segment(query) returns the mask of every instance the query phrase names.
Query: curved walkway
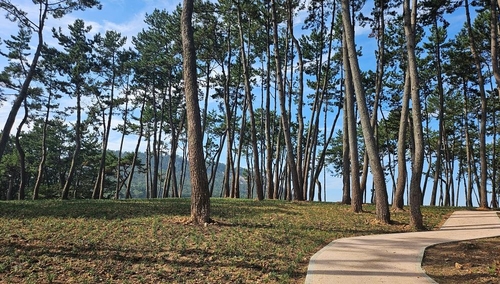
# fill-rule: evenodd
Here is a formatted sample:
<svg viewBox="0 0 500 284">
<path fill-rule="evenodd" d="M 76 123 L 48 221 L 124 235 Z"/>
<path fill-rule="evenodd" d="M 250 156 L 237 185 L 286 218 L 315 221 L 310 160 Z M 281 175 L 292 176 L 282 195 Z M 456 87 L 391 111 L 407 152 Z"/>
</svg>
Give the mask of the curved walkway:
<svg viewBox="0 0 500 284">
<path fill-rule="evenodd" d="M 353 283 L 359 284 L 366 283 L 372 284 L 381 283 L 437 283 L 426 275 L 421 266 L 422 258 L 426 247 L 440 243 L 459 241 L 481 238 L 500 236 L 500 219 L 495 211 L 455 211 L 447 220 L 440 230 L 434 231 L 387 234 L 356 237 L 335 240 L 315 254 L 310 260 L 306 278 L 306 284 L 340 283 L 344 284 Z"/>
</svg>

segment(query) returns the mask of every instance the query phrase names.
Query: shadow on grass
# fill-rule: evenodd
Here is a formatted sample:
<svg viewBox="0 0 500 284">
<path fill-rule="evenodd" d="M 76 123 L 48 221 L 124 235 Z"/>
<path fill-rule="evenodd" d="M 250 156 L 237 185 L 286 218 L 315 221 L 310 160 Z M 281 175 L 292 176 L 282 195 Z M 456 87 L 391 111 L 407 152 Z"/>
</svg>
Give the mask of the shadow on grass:
<svg viewBox="0 0 500 284">
<path fill-rule="evenodd" d="M 161 216 L 177 216 L 190 217 L 190 199 L 186 198 L 170 198 L 168 199 L 157 199 L 107 200 L 66 200 L 8 201 L 0 201 L 0 217 L 16 219 L 28 219 L 44 217 L 67 218 L 123 219 L 130 218 Z M 240 218 L 257 218 L 264 214 L 283 214 L 290 215 L 297 214 L 292 210 L 288 209 L 287 202 L 281 201 L 263 201 L 224 199 L 213 199 L 211 207 L 212 214 L 211 215 L 215 220 L 219 219 L 232 218 L 237 215 Z"/>
<path fill-rule="evenodd" d="M 116 248 L 101 244 L 82 242 L 77 244 L 65 242 L 59 244 L 35 241 L 30 241 L 18 236 L 11 236 L 10 239 L 0 239 L 0 251 L 5 256 L 14 256 L 17 260 L 11 264 L 5 263 L 2 272 L 15 271 L 16 267 L 24 262 L 29 263 L 32 269 L 36 270 L 38 265 L 42 268 L 52 262 L 57 263 L 64 262 L 73 264 L 72 269 L 85 271 L 100 266 L 103 270 L 107 267 L 115 267 L 114 271 L 100 271 L 104 273 L 113 273 L 115 279 L 127 279 L 126 271 L 119 271 L 119 263 L 124 264 L 134 271 L 134 264 L 138 264 L 141 269 L 133 273 L 142 274 L 157 269 L 158 265 L 166 266 L 173 270 L 181 268 L 177 277 L 191 277 L 193 269 L 210 271 L 211 266 L 221 268 L 230 268 L 242 269 L 256 275 L 260 274 L 275 273 L 292 277 L 305 277 L 305 273 L 288 269 L 282 266 L 273 266 L 269 259 L 263 260 L 258 252 L 247 253 L 249 252 L 236 253 L 231 251 L 215 252 L 208 249 L 192 248 L 177 250 L 133 248 L 129 247 Z M 280 259 L 280 261 L 288 263 L 293 259 L 280 257 L 273 255 L 270 259 Z M 43 262 L 39 261 L 44 258 Z"/>
</svg>

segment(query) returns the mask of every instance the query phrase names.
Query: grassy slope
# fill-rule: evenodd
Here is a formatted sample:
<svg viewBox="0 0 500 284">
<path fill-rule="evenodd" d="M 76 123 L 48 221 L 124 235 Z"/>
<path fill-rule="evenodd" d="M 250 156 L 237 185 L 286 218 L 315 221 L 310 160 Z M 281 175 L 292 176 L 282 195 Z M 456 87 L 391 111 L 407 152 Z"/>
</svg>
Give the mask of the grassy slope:
<svg viewBox="0 0 500 284">
<path fill-rule="evenodd" d="M 304 283 L 309 258 L 319 249 L 334 239 L 358 235 L 409 231 L 408 212 L 391 214 L 395 225 L 382 225 L 375 222 L 374 206 L 364 206 L 366 212 L 361 214 L 350 213 L 349 206 L 329 203 L 294 203 L 278 201 L 265 201 L 212 199 L 212 217 L 219 223 L 201 227 L 187 225 L 186 221 L 190 208 L 189 199 L 168 199 L 162 200 L 92 201 L 50 201 L 0 202 L 0 282 L 5 283 L 246 283 Z M 457 208 L 422 208 L 427 228 L 435 228 L 449 214 Z"/>
</svg>

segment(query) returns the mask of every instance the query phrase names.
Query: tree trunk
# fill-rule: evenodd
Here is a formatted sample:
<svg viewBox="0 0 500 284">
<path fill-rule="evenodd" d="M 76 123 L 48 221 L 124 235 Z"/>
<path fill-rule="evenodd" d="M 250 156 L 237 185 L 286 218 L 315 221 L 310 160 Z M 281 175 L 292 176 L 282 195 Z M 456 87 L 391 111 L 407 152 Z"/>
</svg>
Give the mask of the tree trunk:
<svg viewBox="0 0 500 284">
<path fill-rule="evenodd" d="M 419 89 L 418 80 L 417 62 L 415 52 L 415 40 L 417 12 L 417 0 L 412 0 L 413 9 L 410 9 L 410 0 L 403 1 L 404 26 L 406 39 L 406 43 L 408 55 L 408 68 L 411 85 L 412 114 L 413 126 L 414 152 L 413 158 L 412 173 L 410 181 L 410 225 L 419 230 L 423 229 L 423 222 L 420 207 L 422 198 L 421 185 L 420 186 L 424 159 L 424 146 Z"/>
<path fill-rule="evenodd" d="M 285 104 L 285 93 L 283 79 L 279 46 L 277 14 L 276 1 L 272 0 L 271 2 L 272 8 L 273 30 L 274 52 L 276 67 L 276 77 L 279 95 L 279 100 L 283 133 L 284 135 L 286 148 L 288 169 L 291 175 L 293 192 L 295 200 L 303 200 L 303 196 L 302 185 L 300 184 L 294 155 L 293 146 L 291 139 L 289 116 Z"/>
<path fill-rule="evenodd" d="M 42 131 L 41 144 L 41 157 L 38 167 L 37 175 L 33 191 L 33 200 L 39 199 L 39 190 L 42 182 L 42 178 L 46 160 L 48 155 L 47 150 L 47 135 L 48 123 L 50 115 L 50 109 L 51 105 L 52 93 L 50 89 L 49 92 L 47 102 L 47 110 L 45 114 Z"/>
<path fill-rule="evenodd" d="M 345 73 L 345 113 L 347 125 L 347 135 L 349 143 L 349 150 L 350 172 L 351 182 L 350 180 L 352 194 L 351 203 L 351 210 L 357 213 L 362 211 L 362 195 L 359 174 L 360 169 L 359 162 L 357 135 L 357 127 L 355 111 L 355 98 L 354 96 L 352 72 L 349 62 L 347 47 L 346 35 L 344 34 L 342 43 L 343 51 L 343 58 Z"/>
<path fill-rule="evenodd" d="M 342 171 L 343 185 L 342 204 L 351 204 L 352 201 L 351 196 L 351 185 L 350 180 L 351 176 L 350 172 L 350 156 L 349 133 L 349 122 L 347 114 L 347 104 L 344 99 L 344 104 L 343 127 L 343 135 L 342 139 L 343 145 L 342 149 L 343 153 L 343 164 Z"/>
<path fill-rule="evenodd" d="M 297 57 L 298 80 L 297 81 L 297 117 L 297 144 L 296 148 L 297 154 L 297 160 L 296 164 L 297 168 L 297 175 L 301 173 L 300 167 L 304 166 L 303 165 L 303 144 L 304 122 L 303 108 L 304 102 L 304 66 L 302 48 L 299 42 L 294 34 L 293 19 L 293 4 L 291 0 L 287 0 L 288 10 L 288 18 L 287 23 L 290 36 L 293 46 L 297 51 L 296 57 Z M 299 182 L 303 179 L 307 179 L 307 175 L 302 174 L 302 176 L 299 176 Z M 292 67 L 291 72 L 294 71 Z"/>
<path fill-rule="evenodd" d="M 476 43 L 472 28 L 470 17 L 468 0 L 465 0 L 466 18 L 467 27 L 469 38 L 470 48 L 474 61 L 478 78 L 478 82 L 481 104 L 480 124 L 479 143 L 479 152 L 481 169 L 480 174 L 479 196 L 480 198 L 479 207 L 484 208 L 488 208 L 487 187 L 487 171 L 486 127 L 487 107 L 486 92 L 484 86 L 484 79 L 482 72 L 481 64 L 479 55 L 476 49 Z"/>
<path fill-rule="evenodd" d="M 496 89 L 500 99 L 500 75 L 498 57 L 498 5 L 500 2 L 494 0 L 490 0 L 490 5 L 491 16 L 490 31 L 491 52 L 492 64 L 492 68 L 496 84 Z M 492 179 L 492 197 L 491 206 L 494 208 L 498 208 L 497 191 L 497 170 L 496 166 L 494 166 L 492 172 L 493 170 Z M 496 108 L 493 115 L 494 132 L 493 153 L 493 165 L 497 165 L 496 164 L 496 138 L 497 132 L 496 121 Z"/>
<path fill-rule="evenodd" d="M 436 149 L 436 159 L 434 181 L 433 187 L 431 195 L 430 205 L 434 206 L 436 199 L 437 184 L 441 182 L 442 170 L 442 156 L 443 152 L 444 128 L 444 112 L 445 114 L 444 96 L 443 83 L 441 71 L 441 60 L 440 41 L 438 29 L 437 16 L 434 16 L 433 23 L 434 29 L 436 30 L 435 51 L 435 62 L 436 66 L 438 90 L 439 102 L 439 112 L 438 116 L 439 126 L 438 137 L 438 141 Z"/>
<path fill-rule="evenodd" d="M 210 222 L 210 201 L 208 187 L 208 182 L 203 147 L 203 137 L 198 97 L 197 71 L 196 62 L 196 55 L 193 32 L 192 21 L 192 17 L 194 2 L 193 0 L 184 0 L 183 5 L 181 19 L 181 28 L 183 52 L 183 66 L 185 87 L 184 88 L 186 100 L 187 122 L 187 137 L 189 150 L 188 159 L 189 159 L 191 183 L 191 221 L 195 224 L 205 224 Z"/>
<path fill-rule="evenodd" d="M 24 115 L 18 127 L 15 138 L 15 144 L 17 151 L 19 155 L 20 171 L 20 181 L 18 193 L 18 200 L 24 200 L 25 196 L 25 190 L 27 185 L 28 179 L 26 168 L 26 157 L 25 152 L 21 145 L 20 141 L 21 133 L 22 129 L 28 118 L 28 106 L 26 101 L 24 101 Z"/>
<path fill-rule="evenodd" d="M 135 167 L 140 146 L 143 135 L 144 129 L 143 119 L 143 115 L 145 107 L 145 101 L 143 101 L 142 104 L 140 112 L 139 122 L 138 137 L 136 145 L 134 151 L 134 155 L 132 161 L 132 163 L 129 176 L 128 175 L 126 190 L 125 198 L 127 199 L 131 198 L 131 190 L 132 180 L 134 175 Z"/>
<path fill-rule="evenodd" d="M 240 140 L 235 158 L 236 162 L 235 163 L 236 173 L 232 180 L 233 182 L 231 187 L 230 198 L 239 198 L 239 184 L 241 169 L 241 158 L 245 142 L 243 138 L 245 136 L 246 128 L 247 121 L 246 120 L 247 108 L 248 110 L 247 103 L 247 98 L 244 100 L 241 121 L 241 125 L 239 134 Z M 248 169 L 250 172 L 251 168 L 250 165 L 251 161 L 248 161 Z"/>
<path fill-rule="evenodd" d="M 123 116 L 123 125 L 122 134 L 120 140 L 120 145 L 118 153 L 118 157 L 116 169 L 116 176 L 115 174 L 116 182 L 115 195 L 115 199 L 119 199 L 119 194 L 121 190 L 123 183 L 120 182 L 121 172 L 120 173 L 121 167 L 121 161 L 122 157 L 123 147 L 128 121 L 128 107 L 129 99 L 128 97 L 130 90 L 127 82 L 127 87 L 125 90 L 125 104 Z"/>
<path fill-rule="evenodd" d="M 230 102 L 230 93 L 231 71 L 231 67 L 232 49 L 230 41 L 228 39 L 227 50 L 228 58 L 227 71 L 227 75 L 222 66 L 222 73 L 224 78 L 225 76 L 224 95 L 225 117 L 227 142 L 226 149 L 226 167 L 224 173 L 224 179 L 223 184 L 222 193 L 224 197 L 228 197 L 230 192 L 230 185 L 231 171 L 234 167 L 232 156 L 232 151 L 234 134 L 233 127 L 233 109 Z M 228 30 L 228 38 L 230 38 L 231 33 L 230 27 Z"/>
<path fill-rule="evenodd" d="M 392 209 L 396 211 L 404 209 L 404 193 L 406 185 L 407 177 L 406 158 L 408 122 L 409 110 L 409 102 L 411 94 L 411 89 L 410 76 L 408 68 L 407 68 L 405 77 L 404 90 L 402 102 L 402 106 L 400 116 L 400 120 L 398 138 L 398 148 L 397 152 L 398 158 L 398 174 L 396 188 L 392 206 Z"/>
<path fill-rule="evenodd" d="M 266 30 L 267 32 L 266 37 L 268 43 L 270 43 L 266 45 L 266 56 L 268 59 L 266 62 L 266 68 L 267 70 L 265 80 L 266 84 L 265 103 L 265 109 L 268 111 L 265 111 L 265 125 L 266 155 L 266 186 L 268 195 L 268 199 L 275 199 L 277 192 L 275 192 L 273 179 L 274 178 L 273 173 L 273 139 L 271 133 L 271 123 L 274 128 L 274 116 L 272 123 L 271 120 L 270 110 L 271 108 L 271 90 L 270 86 L 271 82 L 270 78 L 271 74 L 271 55 L 270 44 L 271 40 L 270 33 L 270 24 L 269 17 L 267 17 L 266 22 Z M 301 107 L 299 103 L 298 110 L 299 112 Z M 278 168 L 278 163 L 275 167 Z M 300 127 L 300 121 L 299 123 L 299 129 Z M 275 168 L 274 171 L 278 171 Z"/>
<path fill-rule="evenodd" d="M 62 199 L 64 200 L 68 199 L 69 195 L 69 189 L 72 184 L 76 170 L 77 164 L 77 160 L 80 154 L 81 146 L 81 131 L 82 133 L 81 124 L 81 96 L 79 88 L 77 88 L 76 95 L 76 111 L 77 115 L 75 125 L 75 146 L 73 154 L 71 159 L 71 163 L 67 178 L 62 191 Z"/>
<path fill-rule="evenodd" d="M 243 34 L 243 28 L 241 22 L 241 8 L 238 2 L 237 8 L 238 10 L 238 26 L 239 30 L 240 50 L 243 71 L 245 91 L 248 107 L 250 122 L 250 130 L 252 150 L 254 166 L 254 175 L 256 191 L 258 200 L 264 200 L 264 194 L 262 181 L 262 177 L 260 172 L 259 151 L 257 142 L 256 127 L 254 111 L 253 106 L 253 97 L 251 91 L 250 80 L 250 76 L 248 68 L 247 54 L 246 54 L 245 50 Z"/>
<path fill-rule="evenodd" d="M 44 44 L 43 34 L 43 30 L 45 25 L 45 21 L 47 18 L 47 14 L 49 7 L 48 5 L 44 5 L 40 4 L 40 13 L 37 32 L 38 38 L 37 47 L 33 56 L 29 69 L 28 73 L 23 83 L 20 91 L 13 104 L 6 121 L 5 122 L 4 127 L 0 135 L 0 162 L 3 156 L 9 139 L 10 133 L 15 122 L 17 114 L 22 104 L 28 96 L 29 87 L 34 76 L 36 72 L 37 64 L 41 54 L 42 48 Z"/>
<path fill-rule="evenodd" d="M 362 83 L 361 73 L 354 42 L 354 31 L 350 17 L 350 5 L 349 0 L 342 0 L 342 19 L 344 28 L 345 38 L 348 54 L 349 63 L 351 70 L 352 79 L 354 84 L 354 91 L 356 95 L 356 100 L 358 107 L 366 149 L 368 154 L 373 175 L 373 180 L 375 188 L 376 200 L 376 210 L 377 220 L 383 223 L 390 223 L 390 216 L 384 172 L 381 164 L 373 129 L 371 125 L 370 118 L 368 111 L 365 93 Z"/>
<path fill-rule="evenodd" d="M 464 101 L 465 107 L 464 105 L 465 115 L 464 113 L 465 118 L 464 127 L 465 137 L 466 157 L 467 171 L 467 175 L 466 198 L 466 207 L 472 207 L 472 203 L 473 177 L 473 165 L 474 161 L 473 157 L 473 153 L 469 131 L 468 111 L 469 105 L 468 101 L 468 97 L 465 87 L 463 91 L 464 97 Z M 464 88 L 466 84 L 464 81 Z"/>
<path fill-rule="evenodd" d="M 496 86 L 497 91 L 500 99 L 500 75 L 498 55 L 498 8 L 500 4 L 500 0 L 496 1 L 492 0 L 490 2 L 490 45 L 492 65 L 492 69 L 495 80 Z"/>
</svg>

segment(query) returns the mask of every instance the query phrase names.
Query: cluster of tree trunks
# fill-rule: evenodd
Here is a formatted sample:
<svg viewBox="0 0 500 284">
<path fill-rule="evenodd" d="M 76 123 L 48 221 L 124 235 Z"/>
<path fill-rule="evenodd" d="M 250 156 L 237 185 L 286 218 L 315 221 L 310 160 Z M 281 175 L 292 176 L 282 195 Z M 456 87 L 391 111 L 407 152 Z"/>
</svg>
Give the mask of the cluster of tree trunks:
<svg viewBox="0 0 500 284">
<path fill-rule="evenodd" d="M 500 73 L 498 66 L 498 4 L 494 0 L 482 3 L 463 3 L 466 20 L 464 28 L 448 40 L 446 15 L 459 12 L 462 1 L 445 2 L 406 0 L 401 5 L 392 1 L 375 1 L 370 18 L 361 14 L 362 2 L 351 0 L 332 1 L 314 0 L 305 3 L 293 0 L 197 2 L 186 0 L 172 12 L 156 10 L 145 17 L 146 28 L 130 41 L 135 49 L 126 48 L 127 39 L 115 31 L 90 36 L 91 27 L 79 19 L 69 26 L 67 35 L 61 28 L 51 31 L 59 46 L 48 46 L 45 42 L 47 17 L 64 17 L 72 11 L 101 6 L 98 1 L 37 1 L 39 13 L 34 19 L 7 0 L 0 0 L 0 6 L 20 27 L 18 34 L 5 41 L 7 50 L 1 53 L 10 61 L 1 78 L 2 88 L 18 92 L 0 137 L 0 181 L 7 185 L 6 197 L 10 198 L 17 185 L 19 198 L 25 198 L 27 188 L 31 189 L 33 199 L 39 198 L 41 190 L 57 186 L 60 198 L 67 199 L 79 189 L 94 199 L 110 196 L 131 198 L 134 172 L 145 171 L 146 198 L 180 197 L 189 177 L 193 223 L 210 222 L 210 197 L 218 186 L 222 197 L 239 197 L 245 189 L 249 199 L 326 200 L 326 178 L 320 179 L 328 167 L 343 177 L 342 202 L 351 204 L 352 211 L 360 212 L 367 197 L 369 176 L 378 221 L 390 223 L 390 203 L 393 210 L 402 210 L 407 191 L 412 225 L 419 229 L 423 227 L 420 207 L 424 200 L 429 178 L 433 180 L 430 195 L 430 205 L 440 205 L 457 205 L 462 183 L 467 207 L 471 206 L 476 186 L 479 207 L 487 208 L 489 192 L 492 206 L 497 207 L 497 102 Z M 360 50 L 356 43 L 355 26 L 369 25 L 376 43 L 374 71 L 364 72 L 360 66 Z M 33 132 L 41 135 L 36 154 L 23 128 L 32 121 L 35 125 Z M 121 133 L 118 156 L 110 155 L 110 139 L 113 130 Z M 13 138 L 16 151 L 9 144 L 16 117 L 24 104 L 24 116 Z M 123 153 L 125 141 L 130 136 L 137 138 L 133 153 Z M 469 12 L 471 5 L 484 5 L 473 23 Z M 223 158 L 226 164 L 222 183 L 218 185 L 216 176 Z M 63 110 L 58 107 L 62 97 L 71 98 L 75 104 Z M 306 15 L 300 35 L 295 23 L 298 12 Z M 163 174 L 161 162 L 165 154 L 170 157 L 167 169 Z M 36 37 L 36 51 L 29 53 L 32 34 Z M 141 162 L 137 156 L 141 148 L 146 150 L 146 160 Z M 117 127 L 112 126 L 117 116 L 123 119 Z M 343 125 L 336 133 L 340 115 Z M 182 158 L 179 166 L 176 158 L 180 151 Z M 429 126 L 436 121 L 437 130 Z"/>
</svg>

